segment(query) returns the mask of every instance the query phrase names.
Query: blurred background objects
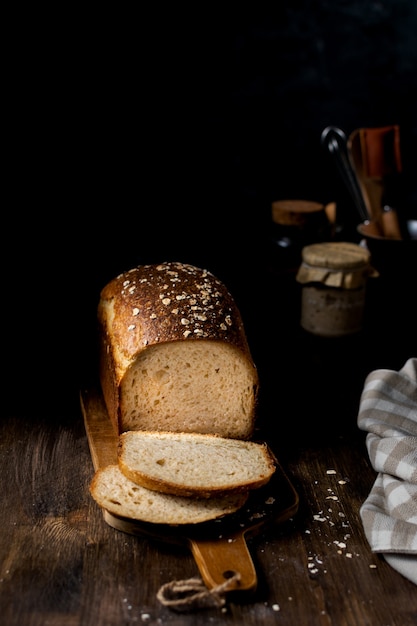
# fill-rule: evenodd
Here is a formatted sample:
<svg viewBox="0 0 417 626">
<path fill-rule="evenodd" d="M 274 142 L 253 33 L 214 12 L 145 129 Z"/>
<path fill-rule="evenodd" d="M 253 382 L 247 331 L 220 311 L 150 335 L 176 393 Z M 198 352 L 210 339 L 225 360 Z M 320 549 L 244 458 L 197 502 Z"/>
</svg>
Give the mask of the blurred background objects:
<svg viewBox="0 0 417 626">
<path fill-rule="evenodd" d="M 246 314 L 246 295 L 256 281 L 262 263 L 273 201 L 291 198 L 336 204 L 342 236 L 357 242 L 357 216 L 337 171 L 319 140 L 324 127 L 338 125 L 347 135 L 357 128 L 399 124 L 401 131 L 403 166 L 402 186 L 397 209 L 410 218 L 417 215 L 417 4 L 411 0 L 381 0 L 374 2 L 335 0 L 285 0 L 268 9 L 240 8 L 234 12 L 199 6 L 137 9 L 133 12 L 101 6 L 100 10 L 33 7 L 11 17 L 6 63 L 7 85 L 5 92 L 11 140 L 7 149 L 5 209 L 8 219 L 5 258 L 6 360 L 12 374 L 10 399 L 23 361 L 33 366 L 42 356 L 44 364 L 33 376 L 32 385 L 65 390 L 89 370 L 94 349 L 95 313 L 99 289 L 117 273 L 137 263 L 180 260 L 207 267 L 226 282 Z"/>
</svg>

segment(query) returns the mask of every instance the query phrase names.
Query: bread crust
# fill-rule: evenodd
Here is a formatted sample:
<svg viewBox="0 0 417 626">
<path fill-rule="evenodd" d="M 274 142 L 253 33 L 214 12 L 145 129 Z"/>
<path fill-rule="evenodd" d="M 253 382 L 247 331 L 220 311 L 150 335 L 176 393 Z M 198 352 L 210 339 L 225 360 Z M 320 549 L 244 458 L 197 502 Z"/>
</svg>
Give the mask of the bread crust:
<svg viewBox="0 0 417 626">
<path fill-rule="evenodd" d="M 99 376 L 104 399 L 110 417 L 118 434 L 126 429 L 122 413 L 121 382 L 127 371 L 141 353 L 158 344 L 173 342 L 207 341 L 228 343 L 243 355 L 251 372 L 254 398 L 253 417 L 254 423 L 258 398 L 258 374 L 250 352 L 240 312 L 233 298 L 223 283 L 207 270 L 179 262 L 166 262 L 160 264 L 139 266 L 121 274 L 107 284 L 101 291 L 98 307 L 99 339 Z M 243 434 L 243 438 L 250 438 L 253 428 Z"/>
</svg>

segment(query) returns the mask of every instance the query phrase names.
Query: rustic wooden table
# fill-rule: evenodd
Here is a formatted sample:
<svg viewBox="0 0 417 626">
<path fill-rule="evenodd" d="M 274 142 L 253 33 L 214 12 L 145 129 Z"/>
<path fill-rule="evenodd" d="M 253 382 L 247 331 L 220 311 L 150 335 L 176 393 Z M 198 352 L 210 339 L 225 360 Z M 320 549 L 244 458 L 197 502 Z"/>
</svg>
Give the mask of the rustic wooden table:
<svg viewBox="0 0 417 626">
<path fill-rule="evenodd" d="M 393 338 L 390 356 L 375 343 L 375 330 L 345 340 L 329 341 L 305 334 L 278 300 L 270 303 L 269 324 L 275 328 L 264 342 L 261 338 L 266 326 L 257 330 L 256 315 L 243 307 L 263 386 L 257 435 L 267 439 L 299 495 L 299 509 L 288 520 L 271 525 L 246 541 L 259 579 L 256 591 L 230 593 L 224 607 L 177 613 L 156 598 L 162 584 L 199 575 L 195 560 L 186 546 L 121 532 L 108 525 L 88 492 L 94 469 L 77 390 L 61 402 L 31 411 L 16 398 L 13 407 L 0 421 L 0 459 L 2 531 L 0 537 L 0 622 L 6 626 L 118 626 L 132 624 L 235 624 L 244 625 L 281 624 L 285 626 L 414 626 L 417 622 L 417 588 L 388 565 L 383 558 L 370 551 L 358 512 L 376 477 L 365 447 L 365 434 L 356 427 L 359 398 L 366 372 L 376 367 L 401 367 L 411 348 Z M 283 341 L 283 324 L 291 342 Z"/>
</svg>

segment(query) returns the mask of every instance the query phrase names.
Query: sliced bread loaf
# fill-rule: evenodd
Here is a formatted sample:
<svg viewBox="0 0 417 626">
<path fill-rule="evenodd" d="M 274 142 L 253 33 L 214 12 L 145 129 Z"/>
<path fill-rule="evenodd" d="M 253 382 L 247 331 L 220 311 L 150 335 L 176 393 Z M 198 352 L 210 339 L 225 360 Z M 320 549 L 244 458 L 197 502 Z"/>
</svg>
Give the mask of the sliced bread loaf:
<svg viewBox="0 0 417 626">
<path fill-rule="evenodd" d="M 96 471 L 90 486 L 90 492 L 94 500 L 103 508 L 112 514 L 117 516 L 150 523 L 175 525 L 192 524 L 213 520 L 234 512 L 241 508 L 245 503 L 248 497 L 248 493 L 232 494 L 222 497 L 206 499 L 189 498 L 164 494 L 149 490 L 130 481 L 121 471 L 117 464 L 107 466 Z"/>
<path fill-rule="evenodd" d="M 260 487 L 268 482 L 276 469 L 274 459 L 265 443 L 232 439 L 208 434 L 137 431 L 127 431 L 119 436 L 118 458 L 119 466 L 124 475 L 134 482 L 152 490 L 175 495 L 205 498 L 231 493 L 243 492 Z"/>
<path fill-rule="evenodd" d="M 239 310 L 233 298 L 223 283 L 207 270 L 179 262 L 168 262 L 154 265 L 142 265 L 125 272 L 108 283 L 101 292 L 98 307 L 100 350 L 100 382 L 107 409 L 118 433 L 128 430 L 155 430 L 210 433 L 233 438 L 250 439 L 254 430 L 258 392 L 258 374 L 252 359 Z"/>
</svg>

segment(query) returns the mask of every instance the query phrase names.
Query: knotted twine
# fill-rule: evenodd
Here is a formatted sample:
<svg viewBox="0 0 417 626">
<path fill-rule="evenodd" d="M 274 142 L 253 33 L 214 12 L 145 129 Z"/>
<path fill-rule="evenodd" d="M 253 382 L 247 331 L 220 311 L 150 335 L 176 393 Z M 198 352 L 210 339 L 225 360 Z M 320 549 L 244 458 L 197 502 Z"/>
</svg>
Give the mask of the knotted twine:
<svg viewBox="0 0 417 626">
<path fill-rule="evenodd" d="M 161 586 L 157 594 L 157 598 L 163 605 L 168 607 L 175 611 L 182 612 L 192 611 L 197 609 L 220 608 L 225 606 L 226 602 L 226 593 L 241 579 L 240 575 L 237 571 L 235 574 L 224 582 L 211 589 L 207 588 L 201 578 L 195 577 L 186 580 L 172 581 Z"/>
</svg>

